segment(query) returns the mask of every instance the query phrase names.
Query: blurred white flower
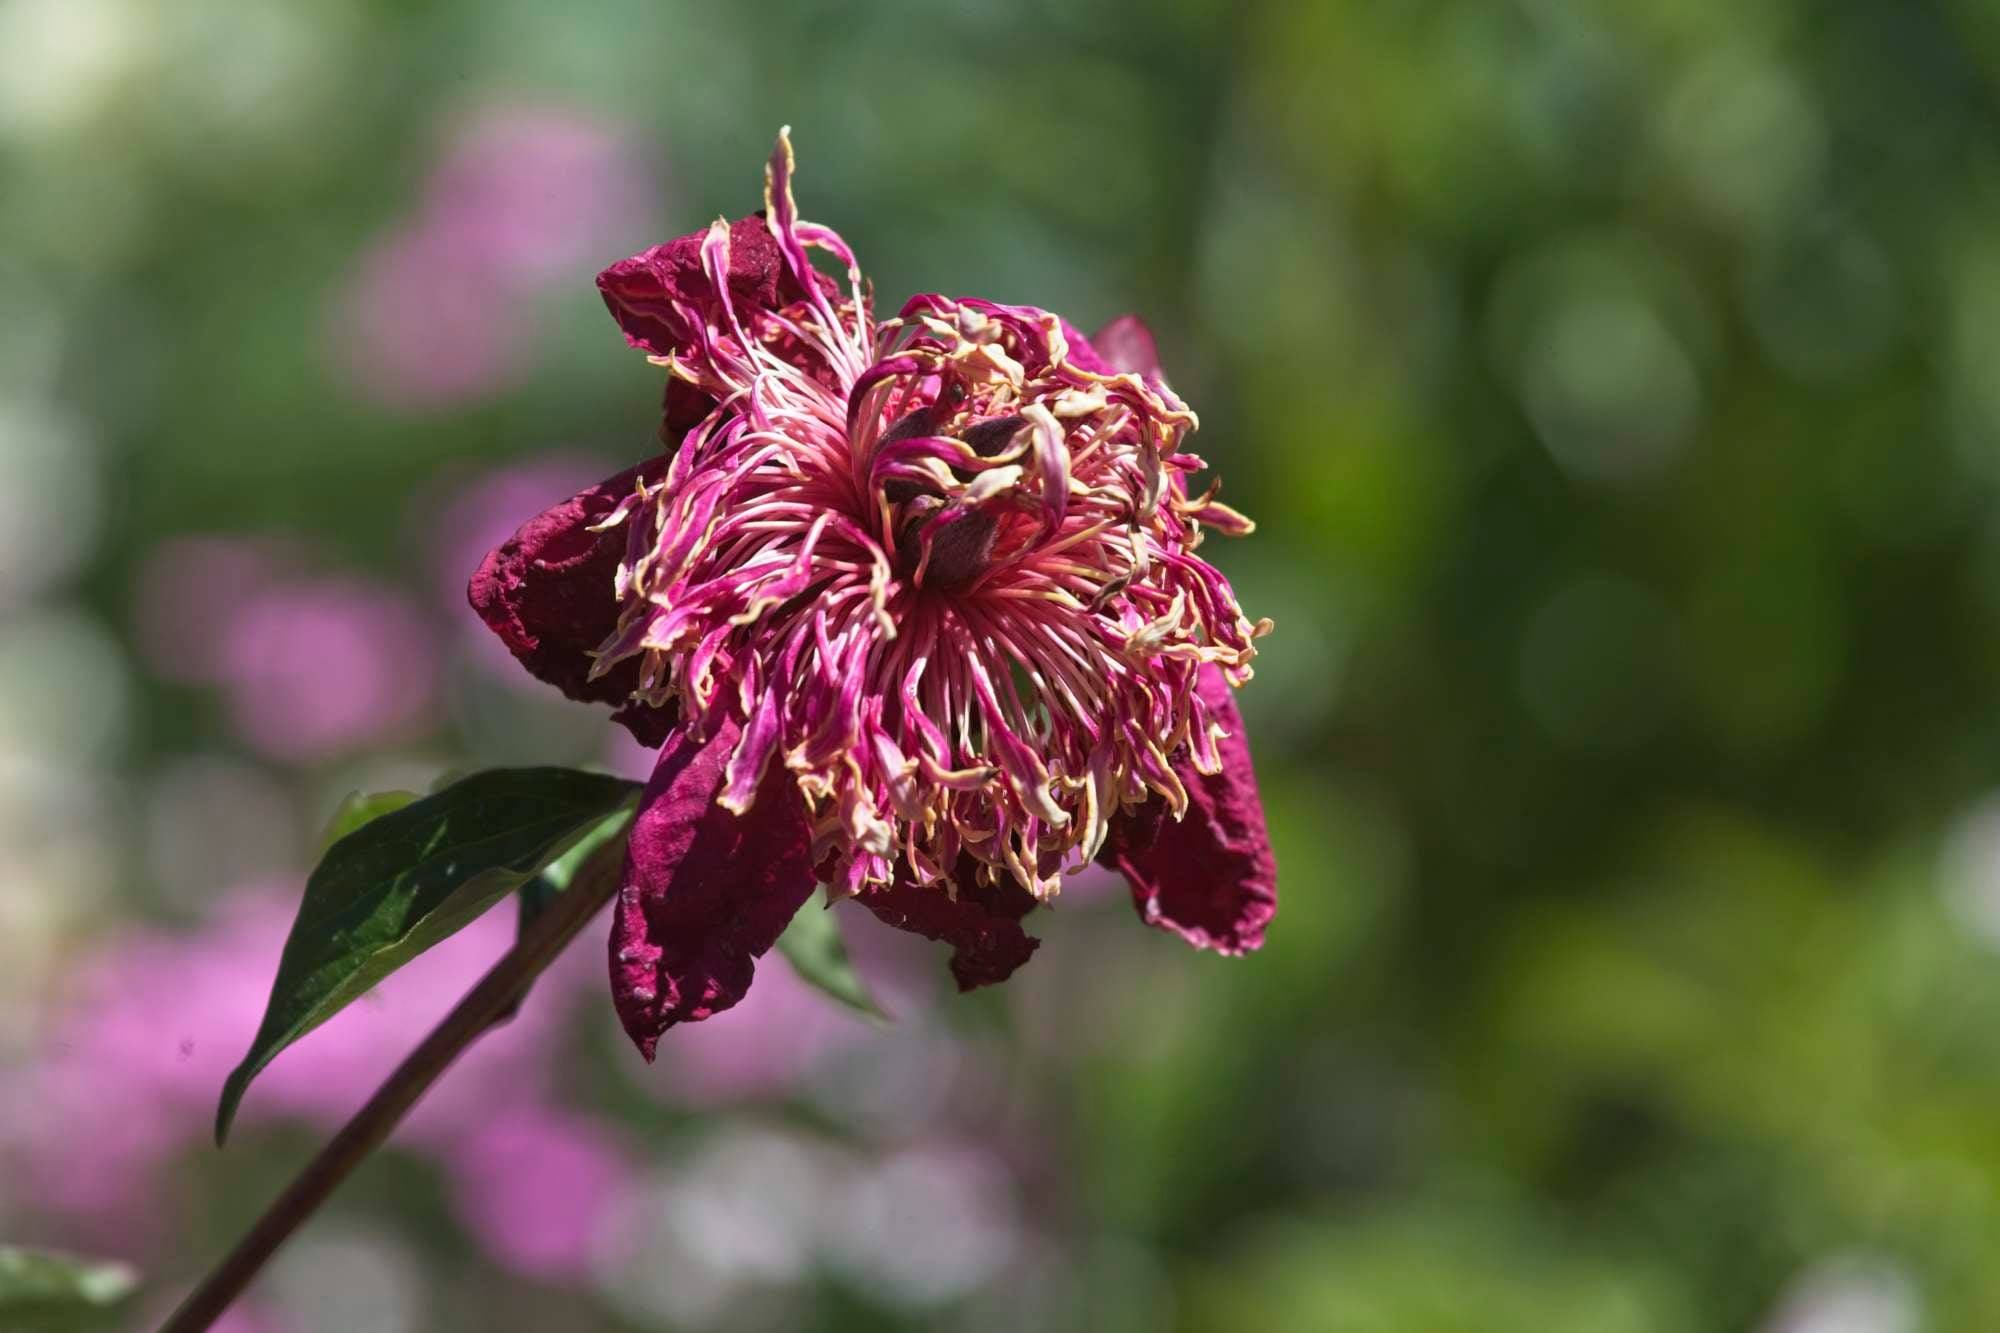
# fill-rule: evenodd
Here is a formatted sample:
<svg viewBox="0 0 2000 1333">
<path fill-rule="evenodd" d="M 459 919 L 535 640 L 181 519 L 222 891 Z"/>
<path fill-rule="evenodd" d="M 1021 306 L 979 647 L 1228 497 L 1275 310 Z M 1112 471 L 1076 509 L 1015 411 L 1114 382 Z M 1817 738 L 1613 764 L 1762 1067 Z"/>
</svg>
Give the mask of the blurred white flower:
<svg viewBox="0 0 2000 1333">
<path fill-rule="evenodd" d="M 974 1147 L 938 1145 L 909 1149 L 851 1175 L 832 1214 L 840 1221 L 827 1237 L 833 1260 L 870 1291 L 894 1303 L 918 1308 L 942 1304 L 976 1289 L 1012 1262 L 1024 1239 L 1010 1171 L 997 1156 Z"/>
<path fill-rule="evenodd" d="M 831 1153 L 798 1136 L 763 1127 L 740 1127 L 700 1141 L 686 1159 L 664 1167 L 633 1192 L 629 1216 L 608 1230 L 622 1241 L 603 1255 L 598 1268 L 602 1288 L 610 1302 L 640 1321 L 663 1319 L 679 1327 L 698 1328 L 724 1324 L 733 1331 L 783 1326 L 792 1298 L 789 1290 L 801 1284 L 813 1266 L 818 1237 L 835 1219 L 825 1212 L 837 1166 Z"/>
<path fill-rule="evenodd" d="M 101 622 L 79 609 L 46 607 L 0 618 L 0 768 L 13 763 L 44 763 L 53 769 L 73 771 L 111 760 L 125 743 L 130 720 L 129 671 L 123 651 Z"/>
<path fill-rule="evenodd" d="M 1791 1283 L 1771 1317 L 1760 1328 L 1760 1333 L 1916 1333 L 1922 1325 L 1923 1303 L 1913 1281 L 1901 1268 L 1885 1260 L 1868 1256 L 1838 1256 L 1813 1265 Z"/>
<path fill-rule="evenodd" d="M 135 68 L 149 45 L 146 13 L 130 0 L 0 0 L 0 51 L 6 52 L 6 77 L 0 79 L 0 132 L 29 137 L 66 129 L 89 120 L 103 108 L 120 83 Z"/>
<path fill-rule="evenodd" d="M 435 1326 L 423 1318 L 423 1275 L 402 1239 L 374 1228 L 363 1229 L 325 1220 L 301 1234 L 275 1258 L 262 1284 L 273 1305 L 301 1329 L 366 1330 L 370 1333 L 408 1333 Z"/>
<path fill-rule="evenodd" d="M 164 764 L 147 782 L 143 802 L 143 836 L 149 878 L 171 903 L 191 910 L 209 906 L 227 886 L 278 876 L 311 853 L 310 830 L 304 828 L 289 789 L 263 768 L 222 754 L 185 756 Z"/>
<path fill-rule="evenodd" d="M 78 568 L 90 554 L 101 527 L 101 495 L 93 441 L 78 421 L 28 401 L 0 399 L 0 614 L 45 591 Z"/>
<path fill-rule="evenodd" d="M 2000 948 L 2000 792 L 1988 796 L 1958 816 L 1946 838 L 1940 861 L 1940 887 L 1947 909 L 1969 930 L 1989 946 Z"/>
</svg>

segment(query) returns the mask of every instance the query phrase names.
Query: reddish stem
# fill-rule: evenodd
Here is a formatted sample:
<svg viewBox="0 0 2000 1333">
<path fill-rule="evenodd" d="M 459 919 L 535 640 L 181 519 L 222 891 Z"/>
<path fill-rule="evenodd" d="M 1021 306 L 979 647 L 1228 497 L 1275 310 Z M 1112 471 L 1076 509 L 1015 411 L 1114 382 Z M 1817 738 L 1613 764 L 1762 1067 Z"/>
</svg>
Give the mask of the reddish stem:
<svg viewBox="0 0 2000 1333">
<path fill-rule="evenodd" d="M 201 1333 L 210 1327 L 258 1274 L 281 1245 L 326 1201 L 341 1182 L 390 1136 L 402 1119 L 463 1051 L 509 1009 L 618 889 L 623 840 L 599 852 L 484 976 L 292 1181 L 223 1260 L 209 1273 L 161 1327 L 160 1333 Z"/>
</svg>

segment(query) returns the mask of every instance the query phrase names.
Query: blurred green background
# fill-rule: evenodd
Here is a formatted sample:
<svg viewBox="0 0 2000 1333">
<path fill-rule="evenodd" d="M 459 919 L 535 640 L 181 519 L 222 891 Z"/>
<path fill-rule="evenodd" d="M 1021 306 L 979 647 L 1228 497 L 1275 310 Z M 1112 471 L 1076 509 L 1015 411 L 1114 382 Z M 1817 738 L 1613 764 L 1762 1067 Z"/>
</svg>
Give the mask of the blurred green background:
<svg viewBox="0 0 2000 1333">
<path fill-rule="evenodd" d="M 857 937 L 905 1021 L 873 1034 L 785 992 L 776 961 L 690 1064 L 645 1070 L 609 1028 L 594 937 L 470 1102 L 371 1165 L 253 1293 L 238 1330 L 1321 1329 L 1370 1333 L 1908 1333 L 2000 1328 L 2000 528 L 2000 11 L 1981 0 L 1329 0 L 1325 3 L 759 5 L 0 0 L 0 1164 L 0 1235 L 130 1258 L 149 1278 L 134 1321 L 171 1300 L 512 929 L 497 919 L 429 995 L 394 1000 L 285 1056 L 295 1093 L 253 1093 L 228 1154 L 205 1144 L 209 1098 L 255 1020 L 314 835 L 342 794 L 495 761 L 632 763 L 593 714 L 521 687 L 455 598 L 484 541 L 651 447 L 660 375 L 623 347 L 591 284 L 603 263 L 756 204 L 775 129 L 793 125 L 803 213 L 844 232 L 888 307 L 923 289 L 1050 306 L 1087 328 L 1129 308 L 1144 315 L 1254 538 L 1211 549 L 1251 612 L 1277 621 L 1244 696 L 1283 870 L 1272 942 L 1245 962 L 1193 955 L 1087 884 L 1038 927 L 1046 947 L 1002 994 L 945 997 L 940 958 Z"/>
</svg>

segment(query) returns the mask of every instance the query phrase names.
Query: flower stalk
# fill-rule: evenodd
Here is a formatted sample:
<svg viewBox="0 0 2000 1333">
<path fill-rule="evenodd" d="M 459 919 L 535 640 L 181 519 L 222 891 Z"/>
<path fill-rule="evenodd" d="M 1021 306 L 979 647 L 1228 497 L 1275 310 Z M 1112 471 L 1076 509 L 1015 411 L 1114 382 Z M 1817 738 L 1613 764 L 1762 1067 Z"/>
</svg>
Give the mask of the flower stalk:
<svg viewBox="0 0 2000 1333">
<path fill-rule="evenodd" d="M 261 1271 L 278 1249 L 391 1134 L 426 1092 L 474 1040 L 505 1017 L 535 979 L 618 891 L 624 847 L 614 839 L 581 868 L 567 889 L 533 920 L 513 947 L 473 987 L 278 1196 L 231 1251 L 204 1278 L 161 1327 L 160 1333 L 199 1333 L 210 1328 Z"/>
</svg>

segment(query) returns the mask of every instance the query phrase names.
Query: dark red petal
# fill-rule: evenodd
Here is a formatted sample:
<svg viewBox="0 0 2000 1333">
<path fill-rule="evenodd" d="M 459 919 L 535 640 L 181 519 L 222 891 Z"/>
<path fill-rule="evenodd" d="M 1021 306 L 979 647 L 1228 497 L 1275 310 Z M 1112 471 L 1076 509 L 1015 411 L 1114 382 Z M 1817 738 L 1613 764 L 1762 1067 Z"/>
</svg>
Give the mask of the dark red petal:
<svg viewBox="0 0 2000 1333">
<path fill-rule="evenodd" d="M 617 629 L 618 609 L 613 582 L 626 539 L 622 531 L 595 533 L 588 528 L 632 490 L 636 477 L 657 475 L 662 459 L 611 478 L 533 518 L 510 539 L 489 553 L 469 583 L 468 598 L 473 608 L 531 673 L 579 701 L 625 704 L 639 680 L 637 659 L 619 665 L 602 677 L 590 680 L 591 652 Z M 646 745 L 659 745 L 673 724 L 672 710 L 628 706 L 615 715 Z"/>
<path fill-rule="evenodd" d="M 771 764 L 750 810 L 739 817 L 715 803 L 727 762 L 740 734 L 737 725 L 729 722 L 705 743 L 677 730 L 663 747 L 629 839 L 624 882 L 617 902 L 610 945 L 613 998 L 621 1022 L 646 1059 L 652 1060 L 659 1036 L 676 1023 L 702 1020 L 737 1004 L 751 984 L 755 959 L 768 951 L 816 886 L 810 855 L 811 829 L 804 800 L 784 765 Z"/>
<path fill-rule="evenodd" d="M 1090 341 L 1096 352 L 1117 371 L 1151 375 L 1160 375 L 1160 363 L 1154 338 L 1148 326 L 1136 315 L 1128 314 L 1113 319 L 1091 336 Z"/>
<path fill-rule="evenodd" d="M 598 275 L 598 286 L 606 304 L 632 346 L 660 356 L 691 348 L 695 326 L 690 324 L 687 306 L 698 310 L 717 301 L 717 294 L 702 267 L 701 248 L 707 229 L 674 239 L 610 266 Z M 738 219 L 729 227 L 729 293 L 739 318 L 747 321 L 753 312 L 773 309 L 804 297 L 805 291 L 786 266 L 783 253 L 761 213 Z M 822 273 L 814 275 L 824 291 L 837 291 L 836 285 Z"/>
<path fill-rule="evenodd" d="M 1038 949 L 1040 941 L 1024 932 L 1019 923 L 1037 904 L 1034 897 L 1009 877 L 997 885 L 981 885 L 976 878 L 977 861 L 962 855 L 955 872 L 956 899 L 948 895 L 943 885 L 918 886 L 899 874 L 890 886 L 873 888 L 859 895 L 859 901 L 888 925 L 953 945 L 950 968 L 961 992 L 1004 981 Z"/>
<path fill-rule="evenodd" d="M 1188 792 L 1188 809 L 1180 822 L 1164 816 L 1164 803 L 1159 797 L 1113 821 L 1107 853 L 1131 883 L 1136 908 L 1147 923 L 1176 932 L 1194 946 L 1234 955 L 1257 949 L 1276 910 L 1276 868 L 1247 741 L 1230 689 L 1215 666 L 1203 667 L 1199 687 L 1217 722 L 1232 734 L 1218 745 L 1223 766 L 1215 775 L 1200 775 L 1186 759 L 1175 766 Z"/>
<path fill-rule="evenodd" d="M 631 345 L 661 357 L 688 345 L 691 332 L 679 307 L 713 302 L 717 295 L 702 267 L 700 250 L 707 229 L 674 239 L 607 267 L 598 277 L 599 292 Z M 753 215 L 730 224 L 728 285 L 732 299 L 741 307 L 769 308 L 777 304 L 784 256 L 762 217 Z"/>
</svg>

